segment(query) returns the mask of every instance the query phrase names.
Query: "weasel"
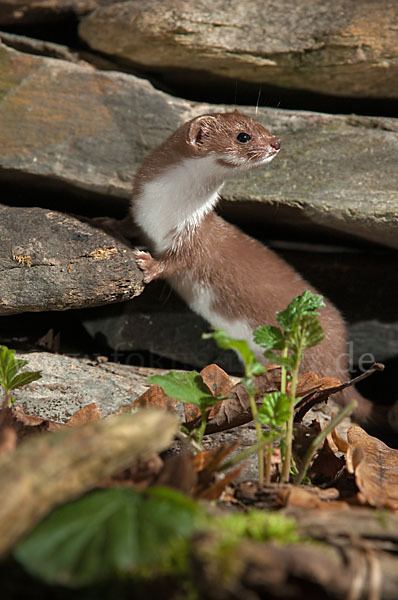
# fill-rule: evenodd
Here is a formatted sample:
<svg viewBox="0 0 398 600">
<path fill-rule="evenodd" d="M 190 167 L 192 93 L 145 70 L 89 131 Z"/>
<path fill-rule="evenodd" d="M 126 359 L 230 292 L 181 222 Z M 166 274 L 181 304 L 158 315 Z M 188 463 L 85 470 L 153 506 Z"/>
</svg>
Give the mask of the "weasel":
<svg viewBox="0 0 398 600">
<path fill-rule="evenodd" d="M 247 340 L 259 359 L 264 360 L 262 349 L 255 345 L 252 338 L 253 328 L 266 324 L 276 325 L 276 312 L 284 309 L 293 298 L 305 290 L 316 292 L 293 268 L 269 249 L 217 215 L 214 210 L 221 189 L 226 179 L 269 163 L 278 155 L 281 145 L 280 140 L 255 120 L 236 111 L 228 113 L 206 114 L 193 119 L 181 126 L 144 160 L 135 177 L 133 193 L 132 214 L 151 253 L 136 250 L 137 264 L 143 272 L 146 284 L 157 278 L 165 278 L 190 307 L 215 327 L 224 329 L 231 337 Z M 319 345 L 306 351 L 301 370 L 314 370 L 317 374 L 334 376 L 343 381 L 348 379 L 345 324 L 339 311 L 326 299 L 325 306 L 319 316 L 326 336 Z M 346 395 L 346 400 L 354 396 L 358 401 L 357 416 L 360 421 L 365 421 L 371 413 L 371 403 L 353 390 Z"/>
</svg>

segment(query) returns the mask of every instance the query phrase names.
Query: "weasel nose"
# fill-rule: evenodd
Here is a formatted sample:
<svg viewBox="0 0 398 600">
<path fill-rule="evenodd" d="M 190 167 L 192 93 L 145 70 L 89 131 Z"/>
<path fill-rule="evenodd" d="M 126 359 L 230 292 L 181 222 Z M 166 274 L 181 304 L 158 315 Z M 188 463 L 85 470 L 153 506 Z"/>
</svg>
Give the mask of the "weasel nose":
<svg viewBox="0 0 398 600">
<path fill-rule="evenodd" d="M 274 141 L 270 143 L 270 145 L 273 149 L 278 150 L 280 149 L 281 145 L 281 143 L 279 139 L 275 139 Z"/>
</svg>

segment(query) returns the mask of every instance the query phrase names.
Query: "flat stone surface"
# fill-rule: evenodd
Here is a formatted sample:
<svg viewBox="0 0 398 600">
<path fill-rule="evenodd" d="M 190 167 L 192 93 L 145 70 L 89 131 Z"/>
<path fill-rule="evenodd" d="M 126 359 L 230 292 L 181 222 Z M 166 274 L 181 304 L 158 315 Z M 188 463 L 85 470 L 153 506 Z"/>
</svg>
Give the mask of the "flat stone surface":
<svg viewBox="0 0 398 600">
<path fill-rule="evenodd" d="M 134 173 L 144 156 L 175 130 L 178 125 L 196 115 L 217 110 L 232 110 L 231 106 L 215 106 L 176 99 L 153 88 L 149 82 L 121 73 L 100 71 L 65 61 L 24 54 L 1 44 L 0 59 L 3 65 L 0 74 L 0 183 L 24 182 L 28 185 L 53 186 L 55 190 L 74 190 L 109 197 L 109 209 L 118 200 L 127 203 L 130 196 Z M 260 202 L 271 209 L 275 218 L 280 208 L 291 225 L 312 230 L 322 228 L 355 236 L 398 248 L 398 199 L 396 158 L 398 151 L 398 120 L 389 118 L 338 116 L 314 113 L 244 107 L 243 111 L 256 118 L 282 139 L 282 152 L 269 167 L 252 172 L 245 177 L 229 181 L 223 190 L 223 197 L 228 201 Z M 54 194 L 53 208 L 57 208 L 57 194 Z"/>
<path fill-rule="evenodd" d="M 393 0 L 359 0 L 336 0 L 331 4 L 318 0 L 261 0 L 200 0 L 186 0 L 177 3 L 173 0 L 133 0 L 102 7 L 90 14 L 81 22 L 79 30 L 81 37 L 94 49 L 132 61 L 136 65 L 166 72 L 172 68 L 184 70 L 197 69 L 204 78 L 207 73 L 228 78 L 326 94 L 353 97 L 398 98 L 398 14 L 396 4 Z"/>
<path fill-rule="evenodd" d="M 93 402 L 97 403 L 103 416 L 113 413 L 121 406 L 131 403 L 149 387 L 147 379 L 150 375 L 154 374 L 154 370 L 111 363 L 99 363 L 85 359 L 79 359 L 63 355 L 58 355 L 42 352 L 18 353 L 17 357 L 28 360 L 27 370 L 42 370 L 42 378 L 26 387 L 15 391 L 16 405 L 20 406 L 28 415 L 35 415 L 62 423 L 67 421 L 77 410 Z"/>
<path fill-rule="evenodd" d="M 136 265 L 132 250 L 128 245 L 85 222 L 61 213 L 40 208 L 19 208 L 0 205 L 0 315 L 31 311 L 60 310 L 112 303 L 130 299 L 140 294 L 143 288 L 142 275 Z"/>
</svg>

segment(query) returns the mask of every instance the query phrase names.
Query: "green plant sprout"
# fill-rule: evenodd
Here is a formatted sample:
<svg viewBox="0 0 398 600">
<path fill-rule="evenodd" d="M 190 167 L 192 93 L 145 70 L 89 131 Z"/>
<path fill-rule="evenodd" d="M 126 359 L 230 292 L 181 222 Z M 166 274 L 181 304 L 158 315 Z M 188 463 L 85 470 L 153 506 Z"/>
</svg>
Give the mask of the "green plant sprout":
<svg viewBox="0 0 398 600">
<path fill-rule="evenodd" d="M 271 461 L 274 442 L 279 439 L 283 457 L 281 481 L 287 483 L 292 467 L 292 454 L 294 407 L 300 400 L 296 395 L 299 369 L 304 351 L 320 342 L 325 336 L 318 320 L 319 314 L 317 310 L 324 306 L 323 298 L 306 290 L 302 295 L 295 297 L 286 309 L 277 313 L 277 321 L 280 326 L 261 326 L 254 331 L 254 342 L 265 349 L 264 355 L 267 359 L 281 366 L 281 391 L 264 394 L 261 406 L 257 407 L 255 396 L 258 392 L 255 381 L 256 376 L 267 371 L 265 366 L 257 360 L 256 355 L 245 340 L 236 340 L 229 337 L 224 330 L 218 330 L 202 335 L 204 339 L 213 339 L 221 349 L 231 349 L 238 352 L 243 362 L 245 373 L 242 382 L 247 391 L 257 438 L 256 444 L 230 459 L 221 469 L 229 468 L 254 452 L 258 452 L 259 484 L 269 483 L 271 476 Z M 200 375 L 195 371 L 186 373 L 173 371 L 163 376 L 153 376 L 148 380 L 161 386 L 167 395 L 180 401 L 192 403 L 198 406 L 201 412 L 201 424 L 194 434 L 200 445 L 206 428 L 208 409 L 223 398 L 213 396 Z M 327 435 L 327 430 L 322 430 L 305 458 L 300 473 L 293 469 L 293 474 L 297 475 L 294 483 L 300 483 L 304 478 L 312 455 Z M 329 425 L 332 427 L 351 411 L 356 404 L 352 403 Z M 262 426 L 267 426 L 269 431 L 264 433 Z M 289 380 L 290 386 L 289 391 L 287 384 Z"/>
<path fill-rule="evenodd" d="M 290 400 L 286 393 L 277 391 L 264 395 L 262 405 L 258 408 L 257 419 L 262 425 L 268 426 L 270 433 L 270 440 L 266 447 L 265 474 L 265 483 L 270 483 L 271 477 L 271 463 L 273 448 L 273 442 L 283 435 L 281 432 L 290 416 Z"/>
<path fill-rule="evenodd" d="M 294 406 L 301 399 L 296 397 L 299 367 L 305 350 L 318 344 L 324 338 L 324 333 L 318 319 L 319 315 L 316 311 L 324 307 L 324 302 L 322 296 L 313 294 L 306 289 L 302 295 L 295 297 L 285 310 L 277 312 L 277 321 L 281 327 L 265 326 L 258 327 L 254 333 L 254 341 L 265 350 L 264 354 L 267 359 L 280 365 L 282 369 L 281 376 L 281 392 L 286 398 L 287 379 L 290 378 L 289 407 L 289 416 L 286 427 L 284 459 L 282 469 L 281 481 L 286 483 L 289 479 L 292 451 Z"/>
<path fill-rule="evenodd" d="M 0 385 L 3 389 L 4 396 L 2 406 L 10 408 L 15 399 L 12 395 L 12 391 L 29 384 L 41 378 L 41 371 L 25 371 L 21 372 L 21 369 L 28 364 L 28 360 L 18 359 L 15 358 L 15 350 L 9 350 L 5 345 L 0 345 Z"/>
<path fill-rule="evenodd" d="M 194 430 L 194 434 L 198 443 L 201 444 L 202 439 L 206 428 L 208 409 L 217 403 L 222 397 L 214 397 L 198 372 L 194 371 L 188 372 L 183 372 L 171 371 L 166 375 L 158 375 L 150 377 L 149 381 L 154 384 L 158 384 L 167 395 L 184 403 L 191 403 L 199 407 L 201 414 L 201 426 L 196 430 Z"/>
</svg>

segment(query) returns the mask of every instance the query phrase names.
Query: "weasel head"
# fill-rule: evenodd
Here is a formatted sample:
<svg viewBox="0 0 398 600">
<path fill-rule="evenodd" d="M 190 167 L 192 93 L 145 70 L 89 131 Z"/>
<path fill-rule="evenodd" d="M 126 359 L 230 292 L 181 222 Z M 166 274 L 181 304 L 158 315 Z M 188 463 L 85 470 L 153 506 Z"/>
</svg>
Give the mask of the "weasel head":
<svg viewBox="0 0 398 600">
<path fill-rule="evenodd" d="M 192 155 L 198 158 L 211 154 L 215 157 L 218 163 L 225 167 L 244 171 L 260 166 L 269 162 L 277 155 L 280 149 L 280 140 L 273 135 L 257 121 L 236 110 L 230 113 L 218 113 L 203 115 L 192 120 L 188 125 L 186 137 L 186 142 Z"/>
</svg>

